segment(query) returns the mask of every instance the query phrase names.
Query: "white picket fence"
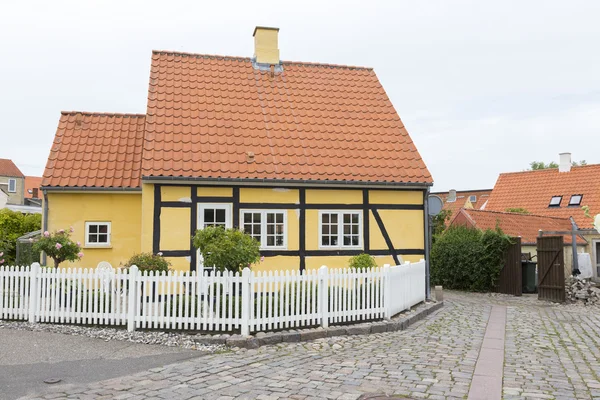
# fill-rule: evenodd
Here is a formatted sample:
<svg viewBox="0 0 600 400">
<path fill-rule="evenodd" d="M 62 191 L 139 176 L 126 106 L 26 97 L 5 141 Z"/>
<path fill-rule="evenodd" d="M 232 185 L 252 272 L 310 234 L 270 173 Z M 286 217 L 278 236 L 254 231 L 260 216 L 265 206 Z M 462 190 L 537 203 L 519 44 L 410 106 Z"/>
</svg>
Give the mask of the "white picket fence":
<svg viewBox="0 0 600 400">
<path fill-rule="evenodd" d="M 247 268 L 241 273 L 211 271 L 197 272 L 139 273 L 137 266 L 128 270 L 60 269 L 41 268 L 38 263 L 28 267 L 0 267 L 0 319 L 27 320 L 33 323 L 39 322 L 96 325 L 127 325 L 128 330 L 143 329 L 157 329 L 230 332 L 239 330 L 244 336 L 252 332 L 345 323 L 356 321 L 386 319 L 425 300 L 425 262 L 416 263 L 361 271 L 349 269 L 329 269 L 325 266 L 302 273 L 286 271 L 253 272 Z"/>
</svg>

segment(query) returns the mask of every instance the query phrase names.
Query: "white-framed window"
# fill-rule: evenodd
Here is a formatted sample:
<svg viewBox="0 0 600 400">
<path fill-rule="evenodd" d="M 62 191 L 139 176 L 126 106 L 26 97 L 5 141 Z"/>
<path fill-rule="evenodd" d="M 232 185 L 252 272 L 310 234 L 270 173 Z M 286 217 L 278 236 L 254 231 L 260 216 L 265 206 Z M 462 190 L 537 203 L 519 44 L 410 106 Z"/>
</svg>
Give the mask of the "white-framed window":
<svg viewBox="0 0 600 400">
<path fill-rule="evenodd" d="M 201 229 L 208 226 L 221 226 L 225 228 L 232 228 L 231 213 L 231 205 L 224 203 L 198 203 L 198 228 Z"/>
<path fill-rule="evenodd" d="M 475 203 L 477 200 L 477 196 L 475 195 L 470 195 L 469 200 L 471 203 Z"/>
<path fill-rule="evenodd" d="M 260 243 L 262 249 L 287 249 L 287 212 L 283 210 L 279 211 L 271 210 L 240 210 L 241 227 L 244 232 L 250 235 Z"/>
<path fill-rule="evenodd" d="M 109 247 L 111 244 L 111 222 L 85 222 L 85 243 L 86 247 Z"/>
<path fill-rule="evenodd" d="M 354 210 L 348 211 L 319 211 L 319 247 L 324 249 L 347 248 L 352 248 L 357 249 L 362 247 L 362 211 Z"/>
<path fill-rule="evenodd" d="M 8 192 L 11 193 L 15 193 L 16 191 L 16 179 L 12 178 L 9 178 L 8 183 Z"/>
</svg>

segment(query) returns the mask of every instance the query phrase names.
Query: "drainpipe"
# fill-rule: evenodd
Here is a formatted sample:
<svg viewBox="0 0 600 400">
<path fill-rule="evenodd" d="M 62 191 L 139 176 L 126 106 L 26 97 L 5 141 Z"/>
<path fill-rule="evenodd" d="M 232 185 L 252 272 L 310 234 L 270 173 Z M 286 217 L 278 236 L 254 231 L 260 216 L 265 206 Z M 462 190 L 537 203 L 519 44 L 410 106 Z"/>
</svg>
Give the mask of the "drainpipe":
<svg viewBox="0 0 600 400">
<path fill-rule="evenodd" d="M 49 209 L 48 204 L 48 200 L 47 191 L 43 189 L 43 197 L 44 201 L 43 210 L 42 233 L 48 230 L 48 211 Z M 42 265 L 46 265 L 46 255 L 43 251 L 41 262 L 42 260 Z"/>
<path fill-rule="evenodd" d="M 430 189 L 428 187 L 424 194 L 424 223 L 425 241 L 424 245 L 425 249 L 426 280 L 426 299 L 431 300 L 430 279 L 430 256 L 429 258 L 432 235 L 431 228 L 432 230 L 431 218 L 429 214 L 428 204 L 428 200 Z"/>
<path fill-rule="evenodd" d="M 573 218 L 574 217 L 570 217 L 572 228 L 571 236 L 572 240 L 572 250 L 573 256 L 572 273 L 574 276 L 580 274 L 580 271 L 578 267 L 577 243 L 577 240 L 576 242 L 577 236 L 576 232 L 578 229 L 578 227 L 576 223 Z"/>
</svg>

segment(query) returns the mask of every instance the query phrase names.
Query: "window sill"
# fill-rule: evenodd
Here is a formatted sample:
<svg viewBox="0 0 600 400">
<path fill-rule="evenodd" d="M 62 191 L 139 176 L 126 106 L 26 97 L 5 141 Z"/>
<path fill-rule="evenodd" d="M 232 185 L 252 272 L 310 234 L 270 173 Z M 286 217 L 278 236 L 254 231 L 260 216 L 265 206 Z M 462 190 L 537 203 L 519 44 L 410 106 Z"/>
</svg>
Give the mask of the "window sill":
<svg viewBox="0 0 600 400">
<path fill-rule="evenodd" d="M 112 245 L 86 245 L 81 248 L 83 249 L 112 249 Z"/>
</svg>

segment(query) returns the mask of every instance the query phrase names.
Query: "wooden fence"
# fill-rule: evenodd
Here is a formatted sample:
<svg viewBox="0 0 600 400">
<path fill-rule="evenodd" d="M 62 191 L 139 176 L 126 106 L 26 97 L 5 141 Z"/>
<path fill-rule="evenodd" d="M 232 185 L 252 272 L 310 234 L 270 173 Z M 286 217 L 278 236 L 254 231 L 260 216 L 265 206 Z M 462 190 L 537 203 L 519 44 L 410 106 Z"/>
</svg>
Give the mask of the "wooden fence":
<svg viewBox="0 0 600 400">
<path fill-rule="evenodd" d="M 0 319 L 26 320 L 36 322 L 126 326 L 131 331 L 138 329 L 156 329 L 229 332 L 238 331 L 245 335 L 251 332 L 315 326 L 388 318 L 425 300 L 425 262 L 358 271 L 351 269 L 329 269 L 325 266 L 303 273 L 276 271 L 254 273 L 248 267 L 241 273 L 205 271 L 201 274 L 194 272 L 139 272 L 135 266 L 127 270 L 50 269 L 34 264 L 30 267 L 0 267 Z"/>
</svg>

